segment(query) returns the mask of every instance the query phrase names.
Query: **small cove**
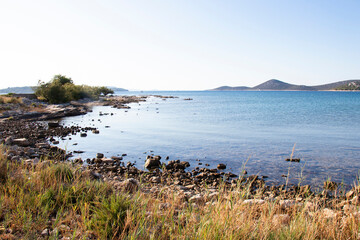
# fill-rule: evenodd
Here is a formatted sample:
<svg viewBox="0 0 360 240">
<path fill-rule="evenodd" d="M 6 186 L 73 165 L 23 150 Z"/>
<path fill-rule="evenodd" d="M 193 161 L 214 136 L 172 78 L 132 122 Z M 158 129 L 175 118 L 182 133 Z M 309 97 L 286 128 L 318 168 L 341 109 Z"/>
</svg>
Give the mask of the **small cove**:
<svg viewBox="0 0 360 240">
<path fill-rule="evenodd" d="M 248 173 L 268 176 L 267 183 L 284 184 L 286 179 L 280 176 L 290 174 L 290 182 L 318 186 L 327 179 L 351 185 L 356 179 L 360 165 L 359 148 L 360 138 L 358 120 L 360 116 L 360 94 L 356 92 L 270 92 L 128 92 L 127 95 L 153 94 L 177 96 L 179 98 L 171 99 L 149 98 L 147 102 L 129 104 L 132 109 L 116 109 L 109 107 L 94 107 L 92 112 L 85 115 L 66 118 L 60 122 L 65 125 L 93 126 L 100 130 L 99 134 L 89 133 L 85 139 L 77 135 L 68 137 L 60 142 L 60 146 L 69 151 L 81 150 L 86 152 L 74 155 L 74 157 L 93 158 L 99 151 L 108 157 L 127 154 L 123 161 L 135 162 L 141 168 L 148 153 L 190 162 L 192 168 L 208 164 L 213 168 L 219 163 L 225 163 L 229 167 L 225 170 L 238 174 L 244 166 Z M 291 154 L 294 144 L 295 146 L 294 156 L 301 159 L 301 163 L 290 163 L 285 161 Z M 183 100 L 191 97 L 191 101 Z"/>
</svg>

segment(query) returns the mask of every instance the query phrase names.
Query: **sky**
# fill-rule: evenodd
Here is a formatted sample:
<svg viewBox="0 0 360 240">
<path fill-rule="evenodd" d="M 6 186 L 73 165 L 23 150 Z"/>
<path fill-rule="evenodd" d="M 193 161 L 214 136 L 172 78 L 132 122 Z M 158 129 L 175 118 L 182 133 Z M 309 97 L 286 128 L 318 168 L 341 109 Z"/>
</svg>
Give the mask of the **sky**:
<svg viewBox="0 0 360 240">
<path fill-rule="evenodd" d="M 360 79 L 360 0 L 317 0 L 313 1 L 295 0 L 251 0 L 245 1 L 195 0 L 60 0 L 0 0 L 0 88 L 19 86 L 34 86 L 41 80 L 47 82 L 56 74 L 62 74 L 72 78 L 76 84 L 85 84 L 93 86 L 114 86 L 128 89 L 151 90 L 205 90 L 225 85 L 232 86 L 254 86 L 270 79 L 278 79 L 292 84 L 315 85 L 350 79 Z"/>
</svg>

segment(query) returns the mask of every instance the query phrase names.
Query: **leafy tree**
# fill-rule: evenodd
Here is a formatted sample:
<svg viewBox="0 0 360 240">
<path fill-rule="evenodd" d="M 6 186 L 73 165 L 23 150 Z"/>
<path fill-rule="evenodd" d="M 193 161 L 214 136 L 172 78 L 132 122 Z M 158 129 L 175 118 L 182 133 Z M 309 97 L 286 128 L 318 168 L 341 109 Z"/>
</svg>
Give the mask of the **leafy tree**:
<svg viewBox="0 0 360 240">
<path fill-rule="evenodd" d="M 37 86 L 35 90 L 35 94 L 41 99 L 48 101 L 50 103 L 64 103 L 85 98 L 98 99 L 100 95 L 106 96 L 107 94 L 114 93 L 113 90 L 106 87 L 92 87 L 85 85 L 75 85 L 72 79 L 62 75 L 55 75 L 50 82 L 44 83 L 46 82 L 39 81 Z"/>
</svg>

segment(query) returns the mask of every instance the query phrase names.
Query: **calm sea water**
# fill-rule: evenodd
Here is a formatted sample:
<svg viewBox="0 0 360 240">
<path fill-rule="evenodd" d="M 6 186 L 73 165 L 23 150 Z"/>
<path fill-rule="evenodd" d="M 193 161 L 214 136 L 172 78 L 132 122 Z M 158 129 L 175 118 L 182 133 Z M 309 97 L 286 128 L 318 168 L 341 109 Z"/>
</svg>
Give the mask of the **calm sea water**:
<svg viewBox="0 0 360 240">
<path fill-rule="evenodd" d="M 281 184 L 287 180 L 280 176 L 289 174 L 292 183 L 300 182 L 317 186 L 327 179 L 351 185 L 357 178 L 360 168 L 360 92 L 274 92 L 270 91 L 252 92 L 179 92 L 128 92 L 127 95 L 140 95 L 155 94 L 177 96 L 178 98 L 164 100 L 152 97 L 146 102 L 138 104 L 131 104 L 131 109 L 127 110 L 108 107 L 94 107 L 93 112 L 83 116 L 70 117 L 62 120 L 65 125 L 78 124 L 82 126 L 96 126 L 101 132 L 97 135 L 88 132 L 88 137 L 72 136 L 59 144 L 69 151 L 82 150 L 86 153 L 75 155 L 75 157 L 92 158 L 100 151 L 109 157 L 126 153 L 125 161 L 136 162 L 138 167 L 142 167 L 147 154 L 154 154 L 191 162 L 191 168 L 198 166 L 198 158 L 203 165 L 208 164 L 213 168 L 219 163 L 227 163 L 227 170 L 238 175 L 243 167 L 248 173 L 269 176 L 267 182 Z M 290 163 L 285 161 L 291 154 L 294 147 L 294 158 L 301 158 L 301 163 Z M 114 114 L 99 116 L 100 112 Z M 193 98 L 188 102 L 183 98 Z"/>
</svg>

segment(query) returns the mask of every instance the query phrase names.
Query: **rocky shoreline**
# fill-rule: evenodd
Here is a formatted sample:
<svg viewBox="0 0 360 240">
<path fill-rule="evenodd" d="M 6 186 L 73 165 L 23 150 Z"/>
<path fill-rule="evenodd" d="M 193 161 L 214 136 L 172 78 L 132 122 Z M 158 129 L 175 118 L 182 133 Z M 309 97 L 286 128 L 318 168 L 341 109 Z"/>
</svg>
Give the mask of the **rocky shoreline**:
<svg viewBox="0 0 360 240">
<path fill-rule="evenodd" d="M 80 166 L 82 173 L 94 179 L 107 182 L 120 191 L 132 192 L 140 189 L 143 193 L 156 195 L 161 192 L 174 193 L 185 203 L 203 204 L 217 197 L 220 191 L 231 191 L 246 190 L 249 204 L 258 204 L 264 201 L 274 201 L 281 200 L 285 204 L 292 205 L 300 203 L 310 198 L 316 201 L 320 199 L 327 199 L 326 203 L 330 207 L 349 206 L 355 206 L 360 203 L 358 189 L 354 188 L 350 191 L 341 193 L 336 190 L 336 183 L 330 182 L 325 183 L 323 192 L 314 193 L 309 185 L 300 186 L 296 185 L 267 186 L 263 178 L 256 175 L 246 175 L 238 176 L 230 172 L 225 172 L 226 166 L 222 164 L 213 169 L 196 167 L 190 171 L 186 170 L 190 166 L 189 162 L 177 160 L 170 160 L 167 156 L 163 162 L 161 156 L 148 155 L 144 161 L 144 169 L 136 168 L 132 162 L 125 163 L 122 157 L 116 156 L 105 156 L 99 153 L 91 159 L 75 159 L 70 161 L 74 164 Z M 67 137 L 77 134 L 96 133 L 97 129 L 92 127 L 82 127 L 78 126 L 64 127 L 57 123 L 43 121 L 62 117 L 85 114 L 90 110 L 90 106 L 99 105 L 112 106 L 118 108 L 130 108 L 127 104 L 135 102 L 146 101 L 146 97 L 116 97 L 100 102 L 87 101 L 61 105 L 49 105 L 45 107 L 45 111 L 37 114 L 33 113 L 33 117 L 29 117 L 29 113 L 20 114 L 18 113 L 2 120 L 0 124 L 0 141 L 4 146 L 4 154 L 9 161 L 23 163 L 30 166 L 40 164 L 55 164 L 60 161 L 68 161 L 72 154 L 50 144 L 55 142 L 54 137 Z M 165 99 L 170 97 L 155 96 Z"/>
</svg>

